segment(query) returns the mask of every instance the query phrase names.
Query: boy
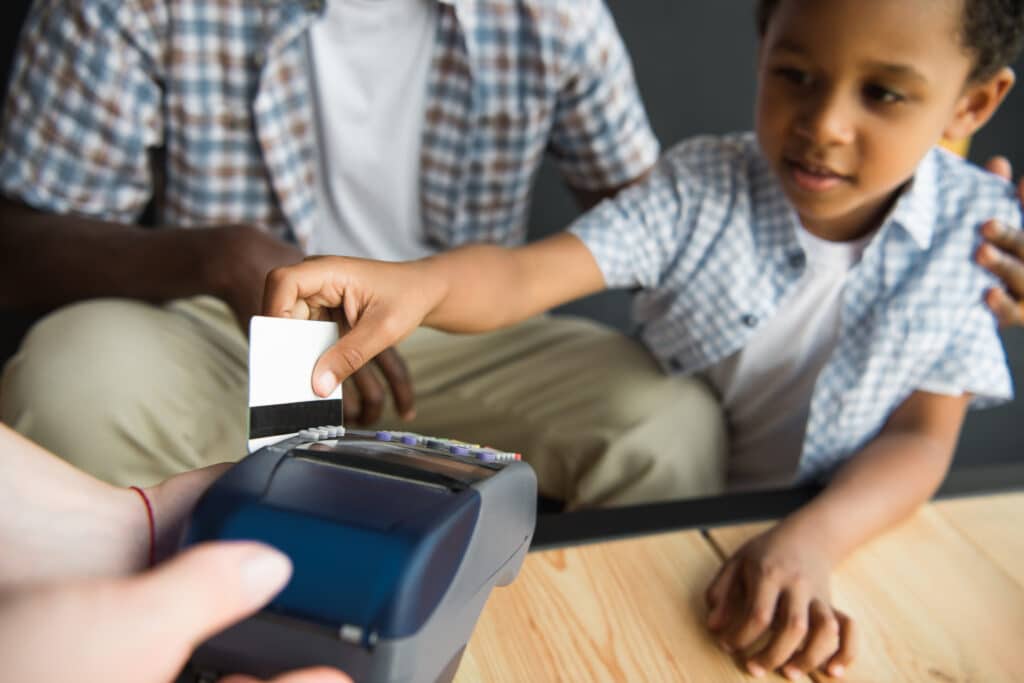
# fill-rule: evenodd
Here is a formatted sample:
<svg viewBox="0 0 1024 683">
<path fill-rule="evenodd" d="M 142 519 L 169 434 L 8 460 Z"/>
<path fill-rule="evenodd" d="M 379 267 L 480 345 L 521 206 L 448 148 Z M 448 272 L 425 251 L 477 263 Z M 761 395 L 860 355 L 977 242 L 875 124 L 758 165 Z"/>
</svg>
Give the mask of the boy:
<svg viewBox="0 0 1024 683">
<path fill-rule="evenodd" d="M 516 250 L 477 246 L 409 264 L 375 264 L 349 259 L 317 259 L 270 274 L 264 306 L 268 314 L 323 318 L 338 308 L 355 327 L 319 362 L 312 381 L 322 395 L 353 369 L 421 323 L 463 333 L 493 329 L 606 287 L 642 288 L 635 307 L 646 341 L 668 371 L 707 376 L 724 404 L 732 432 L 730 476 L 738 486 L 818 479 L 829 481 L 822 494 L 729 558 L 708 590 L 709 624 L 726 650 L 739 652 L 752 675 L 778 669 L 790 679 L 817 669 L 840 676 L 854 656 L 854 622 L 830 604 L 829 571 L 853 549 L 902 520 L 932 495 L 947 470 L 968 404 L 1006 400 L 1013 393 L 999 337 L 982 299 L 991 278 L 970 260 L 978 235 L 962 228 L 994 216 L 1005 224 L 1021 223 L 1011 186 L 933 147 L 943 137 L 962 140 L 988 121 L 1014 82 L 1008 65 L 1019 48 L 1024 27 L 1024 0 L 761 0 L 758 13 L 761 38 L 756 134 L 690 140 L 669 151 L 647 183 L 597 207 L 560 235 Z"/>
</svg>

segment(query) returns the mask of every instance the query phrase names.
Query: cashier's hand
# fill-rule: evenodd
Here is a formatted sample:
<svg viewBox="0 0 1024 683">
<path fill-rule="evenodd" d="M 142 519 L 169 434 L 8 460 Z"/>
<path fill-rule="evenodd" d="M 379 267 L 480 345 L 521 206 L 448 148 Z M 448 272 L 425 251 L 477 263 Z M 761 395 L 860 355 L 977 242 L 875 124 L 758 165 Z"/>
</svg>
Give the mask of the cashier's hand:
<svg viewBox="0 0 1024 683">
<path fill-rule="evenodd" d="M 980 264 L 989 270 L 1002 281 L 1003 287 L 990 289 L 986 296 L 986 301 L 997 317 L 1002 326 L 1024 326 L 1024 230 L 992 221 L 984 225 L 982 233 L 986 243 L 979 249 L 977 257 Z M 1012 167 L 1006 158 L 995 157 L 985 165 L 988 170 L 1008 180 L 1012 180 Z M 1024 178 L 1018 183 L 1018 195 L 1024 205 Z"/>
<path fill-rule="evenodd" d="M 149 571 L 129 577 L 88 579 L 23 586 L 0 595 L 0 660 L 5 680 L 92 683 L 170 683 L 177 676 L 195 646 L 209 636 L 258 610 L 286 584 L 292 569 L 285 555 L 258 543 L 226 542 L 198 546 Z M 352 683 L 348 677 L 334 670 L 319 668 L 294 672 L 274 679 L 275 683 Z M 252 677 L 229 676 L 222 681 L 233 683 L 252 683 Z"/>
<path fill-rule="evenodd" d="M 853 620 L 831 605 L 829 585 L 830 562 L 811 542 L 777 526 L 749 541 L 725 563 L 707 590 L 706 599 L 709 607 L 708 626 L 725 650 L 738 656 L 752 675 L 759 677 L 776 669 L 791 680 L 818 669 L 832 676 L 842 676 L 854 658 L 856 637 Z"/>
<path fill-rule="evenodd" d="M 300 264 L 276 269 L 268 275 L 263 300 L 263 315 L 299 319 L 337 321 L 343 332 L 342 339 L 322 355 L 314 368 L 313 389 L 319 396 L 328 396 L 341 381 L 351 377 L 358 381 L 360 369 L 373 359 L 377 362 L 391 386 L 398 414 L 407 419 L 414 417 L 412 384 L 404 367 L 388 369 L 382 361 L 393 351 L 392 347 L 413 331 L 436 304 L 421 272 L 419 262 L 392 263 L 337 256 L 310 257 Z M 367 398 L 364 392 L 360 395 L 365 411 Z M 374 414 L 379 415 L 380 407 L 370 405 Z"/>
</svg>

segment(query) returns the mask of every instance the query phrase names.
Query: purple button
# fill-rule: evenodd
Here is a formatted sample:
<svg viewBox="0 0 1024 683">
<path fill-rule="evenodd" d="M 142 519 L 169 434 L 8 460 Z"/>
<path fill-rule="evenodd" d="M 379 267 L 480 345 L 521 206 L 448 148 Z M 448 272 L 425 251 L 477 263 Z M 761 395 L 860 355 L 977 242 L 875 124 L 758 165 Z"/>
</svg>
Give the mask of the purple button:
<svg viewBox="0 0 1024 683">
<path fill-rule="evenodd" d="M 495 452 L 489 451 L 476 451 L 472 454 L 478 459 L 485 462 L 493 462 L 496 458 Z"/>
<path fill-rule="evenodd" d="M 463 456 L 468 455 L 469 451 L 468 447 L 456 445 L 452 445 L 449 449 L 451 454 L 456 455 Z"/>
<path fill-rule="evenodd" d="M 382 441 L 392 441 L 392 433 L 385 431 L 377 431 L 376 434 L 376 439 Z"/>
<path fill-rule="evenodd" d="M 409 445 L 415 445 L 419 442 L 417 436 L 405 434 L 401 438 L 402 443 Z"/>
</svg>

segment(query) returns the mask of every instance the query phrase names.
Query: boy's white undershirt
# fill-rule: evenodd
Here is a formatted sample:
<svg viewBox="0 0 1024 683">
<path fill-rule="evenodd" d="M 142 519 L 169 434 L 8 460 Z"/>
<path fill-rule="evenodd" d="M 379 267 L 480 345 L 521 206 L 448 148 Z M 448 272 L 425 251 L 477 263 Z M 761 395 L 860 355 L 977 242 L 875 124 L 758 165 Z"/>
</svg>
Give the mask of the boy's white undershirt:
<svg viewBox="0 0 1024 683">
<path fill-rule="evenodd" d="M 729 488 L 741 489 L 790 484 L 801 453 L 812 391 L 819 372 L 835 347 L 839 328 L 842 293 L 848 273 L 858 261 L 874 233 L 854 242 L 828 242 L 798 227 L 798 237 L 806 256 L 806 270 L 791 295 L 781 305 L 773 318 L 764 323 L 746 347 L 708 370 L 706 376 L 721 398 L 728 420 L 730 433 Z"/>
<path fill-rule="evenodd" d="M 436 3 L 425 0 L 330 0 L 323 15 L 309 32 L 309 50 L 314 86 L 314 105 L 319 157 L 318 188 L 319 221 L 311 247 L 312 252 L 401 260 L 419 258 L 435 251 L 424 242 L 419 200 L 420 150 L 428 74 L 436 42 Z"/>
</svg>

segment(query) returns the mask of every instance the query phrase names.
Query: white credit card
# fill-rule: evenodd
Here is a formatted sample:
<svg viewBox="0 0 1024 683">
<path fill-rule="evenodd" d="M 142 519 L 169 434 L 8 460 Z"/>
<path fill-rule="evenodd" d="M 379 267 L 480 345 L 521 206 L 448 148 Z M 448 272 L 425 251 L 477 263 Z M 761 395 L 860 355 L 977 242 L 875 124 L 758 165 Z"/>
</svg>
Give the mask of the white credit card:
<svg viewBox="0 0 1024 683">
<path fill-rule="evenodd" d="M 280 440 L 310 427 L 342 425 L 341 385 L 326 399 L 317 396 L 312 389 L 312 373 L 317 360 L 338 338 L 338 326 L 333 322 L 300 320 L 255 316 L 250 321 L 249 351 L 249 451 L 254 450 L 268 443 Z"/>
</svg>

